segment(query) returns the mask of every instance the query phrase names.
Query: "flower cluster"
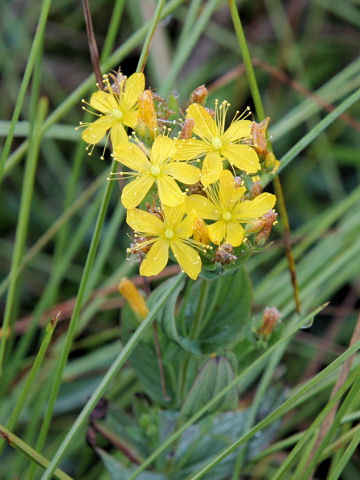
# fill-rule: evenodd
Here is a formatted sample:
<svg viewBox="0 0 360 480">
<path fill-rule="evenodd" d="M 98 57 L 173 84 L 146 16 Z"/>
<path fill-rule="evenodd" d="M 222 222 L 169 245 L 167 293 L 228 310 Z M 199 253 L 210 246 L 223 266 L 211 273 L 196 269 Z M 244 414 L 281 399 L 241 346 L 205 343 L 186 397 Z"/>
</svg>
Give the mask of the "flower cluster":
<svg viewBox="0 0 360 480">
<path fill-rule="evenodd" d="M 106 136 L 105 148 L 110 136 L 114 158 L 122 167 L 111 179 L 125 178 L 129 180 L 122 189 L 121 200 L 127 211 L 127 223 L 134 231 L 134 240 L 127 251 L 141 261 L 140 274 L 145 276 L 156 275 L 167 266 L 170 253 L 189 277 L 196 280 L 202 268 L 202 256 L 208 262 L 218 262 L 226 265 L 236 260 L 237 249 L 243 249 L 248 236 L 266 227 L 267 237 L 277 216 L 273 210 L 276 199 L 274 195 L 260 192 L 256 176 L 266 167 L 267 150 L 264 124 L 257 124 L 247 119 L 251 113 L 247 108 L 242 116 L 237 111 L 230 125 L 226 127 L 226 116 L 231 104 L 215 101 L 214 111 L 205 107 L 207 92 L 203 85 L 194 91 L 184 119 L 179 120 L 164 99 L 145 89 L 145 79 L 143 73 L 136 73 L 127 78 L 119 73 L 104 77 L 105 90 L 100 90 L 93 94 L 88 105 L 97 111 L 98 119 L 91 123 L 83 123 L 82 137 L 89 146 L 91 155 L 94 146 Z M 273 219 L 269 228 L 269 216 Z"/>
</svg>

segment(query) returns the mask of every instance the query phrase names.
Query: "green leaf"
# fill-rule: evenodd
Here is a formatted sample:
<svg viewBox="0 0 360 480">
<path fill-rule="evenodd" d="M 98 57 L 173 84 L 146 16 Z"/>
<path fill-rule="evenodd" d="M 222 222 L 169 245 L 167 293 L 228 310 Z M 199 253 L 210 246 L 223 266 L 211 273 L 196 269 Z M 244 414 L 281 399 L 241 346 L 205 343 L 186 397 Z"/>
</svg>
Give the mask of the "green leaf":
<svg viewBox="0 0 360 480">
<path fill-rule="evenodd" d="M 201 352 L 197 343 L 194 341 L 181 335 L 179 332 L 177 324 L 177 319 L 175 315 L 175 311 L 178 298 L 180 293 L 183 288 L 185 281 L 183 281 L 175 290 L 164 307 L 160 315 L 160 322 L 162 329 L 166 336 L 173 340 L 185 350 L 189 351 L 200 356 Z M 159 288 L 160 290 L 163 286 L 163 283 Z"/>
<path fill-rule="evenodd" d="M 189 417 L 202 407 L 214 396 L 230 383 L 234 379 L 234 374 L 231 366 L 228 360 L 223 357 L 215 357 L 208 360 L 199 373 L 192 387 L 187 395 L 183 406 L 180 412 L 180 417 L 184 419 Z M 220 410 L 225 410 L 235 408 L 237 401 L 237 392 L 234 386 L 218 404 L 213 407 L 213 411 Z"/>
<path fill-rule="evenodd" d="M 212 280 L 210 286 L 210 294 L 208 299 L 202 324 L 199 336 L 197 340 L 201 349 L 202 353 L 212 353 L 227 345 L 240 337 L 245 335 L 248 327 L 251 310 L 252 288 L 249 277 L 245 270 L 242 268 L 234 272 L 230 272 L 225 276 Z M 195 283 L 182 309 L 181 318 L 177 324 L 183 324 L 183 329 L 189 330 L 192 324 L 196 313 L 200 292 L 199 284 Z"/>
<path fill-rule="evenodd" d="M 103 462 L 106 469 L 110 475 L 112 480 L 126 480 L 129 476 L 132 471 L 126 468 L 117 460 L 113 457 L 98 447 L 96 450 Z M 149 472 L 142 472 L 138 477 L 139 480 L 166 480 L 165 476 L 161 474 Z"/>
</svg>

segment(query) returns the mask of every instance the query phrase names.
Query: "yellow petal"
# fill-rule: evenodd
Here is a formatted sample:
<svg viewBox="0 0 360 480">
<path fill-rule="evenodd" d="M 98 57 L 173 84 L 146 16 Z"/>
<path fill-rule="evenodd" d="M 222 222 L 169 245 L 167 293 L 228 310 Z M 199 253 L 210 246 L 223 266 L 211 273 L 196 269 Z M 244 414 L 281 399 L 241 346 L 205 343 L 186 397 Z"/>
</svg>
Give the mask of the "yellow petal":
<svg viewBox="0 0 360 480">
<path fill-rule="evenodd" d="M 129 168 L 135 171 L 142 172 L 149 170 L 150 166 L 150 162 L 144 152 L 137 146 L 130 142 L 125 143 L 121 143 L 114 146 L 114 159 L 122 163 Z"/>
<path fill-rule="evenodd" d="M 215 182 L 218 180 L 223 169 L 223 163 L 221 158 L 218 152 L 208 152 L 205 157 L 203 162 L 201 180 L 202 184 L 205 186 Z"/>
<path fill-rule="evenodd" d="M 195 121 L 193 132 L 200 137 L 211 141 L 213 137 L 219 136 L 219 131 L 214 120 L 204 107 L 198 104 L 194 103 L 189 106 L 187 110 L 187 118 L 191 118 Z"/>
<path fill-rule="evenodd" d="M 226 232 L 225 241 L 230 244 L 234 247 L 236 247 L 242 244 L 244 236 L 244 230 L 242 226 L 238 223 L 233 222 L 229 222 L 226 226 Z"/>
<path fill-rule="evenodd" d="M 185 209 L 187 213 L 194 213 L 198 216 L 203 219 L 218 220 L 220 215 L 219 211 L 213 203 L 207 198 L 201 195 L 195 195 L 190 195 L 185 198 Z"/>
<path fill-rule="evenodd" d="M 160 240 L 155 241 L 140 266 L 140 275 L 147 276 L 157 275 L 159 273 L 164 269 L 168 261 L 168 255 L 169 243 L 162 239 L 158 239 Z"/>
<path fill-rule="evenodd" d="M 118 122 L 111 128 L 110 135 L 111 140 L 112 144 L 114 150 L 118 144 L 124 143 L 128 143 L 129 140 L 127 135 L 123 126 L 120 122 Z"/>
<path fill-rule="evenodd" d="M 138 121 L 139 114 L 138 110 L 131 110 L 127 112 L 124 112 L 122 119 L 122 121 L 124 124 L 125 125 L 132 128 L 133 129 L 135 129 L 136 126 Z"/>
<path fill-rule="evenodd" d="M 236 189 L 235 187 L 234 200 L 234 204 L 235 204 L 241 201 L 242 198 L 246 192 L 247 191 L 245 187 L 237 187 Z"/>
<path fill-rule="evenodd" d="M 185 219 L 180 223 L 178 225 L 175 230 L 176 235 L 182 238 L 188 238 L 192 236 L 193 231 L 195 215 L 191 214 L 187 215 Z"/>
<path fill-rule="evenodd" d="M 234 209 L 232 213 L 234 217 L 239 221 L 244 222 L 258 218 L 265 214 L 269 210 L 273 208 L 276 202 L 276 198 L 275 195 L 268 193 L 263 193 L 251 200 L 246 200 L 238 204 Z"/>
<path fill-rule="evenodd" d="M 170 176 L 162 175 L 157 178 L 156 182 L 158 190 L 160 201 L 165 205 L 172 207 L 174 207 L 184 202 L 184 195 L 175 181 Z"/>
<path fill-rule="evenodd" d="M 172 227 L 177 227 L 177 226 L 183 219 L 185 211 L 185 207 L 184 203 L 181 204 L 175 207 L 171 207 L 166 205 L 163 206 L 163 210 L 166 224 Z"/>
<path fill-rule="evenodd" d="M 176 150 L 176 146 L 175 141 L 168 137 L 163 135 L 159 135 L 155 140 L 151 149 L 151 159 L 153 164 L 159 165 L 163 164 L 168 158 L 172 158 Z"/>
<path fill-rule="evenodd" d="M 224 221 L 219 221 L 211 225 L 208 225 L 208 229 L 209 237 L 212 242 L 219 245 L 225 236 L 226 229 L 226 225 Z"/>
<path fill-rule="evenodd" d="M 140 95 L 143 91 L 145 87 L 145 78 L 143 73 L 134 73 L 126 80 L 124 92 L 121 97 L 121 110 L 125 112 L 129 111 L 135 104 L 137 102 Z"/>
<path fill-rule="evenodd" d="M 258 157 L 254 149 L 249 146 L 245 145 L 226 145 L 221 150 L 221 154 L 233 165 L 247 173 L 256 173 L 260 169 L 260 165 Z"/>
<path fill-rule="evenodd" d="M 235 186 L 234 178 L 232 174 L 229 170 L 222 170 L 219 180 L 219 195 L 221 203 L 224 208 L 224 210 L 228 210 L 232 208 L 234 202 Z"/>
<path fill-rule="evenodd" d="M 223 143 L 230 143 L 235 142 L 241 139 L 241 138 L 250 137 L 251 133 L 251 128 L 252 122 L 247 120 L 238 120 L 233 122 L 225 132 L 221 139 Z"/>
<path fill-rule="evenodd" d="M 130 209 L 127 213 L 127 224 L 135 231 L 146 235 L 153 236 L 157 236 L 161 235 L 164 229 L 164 225 L 162 221 L 158 217 L 147 212 L 139 209 Z"/>
<path fill-rule="evenodd" d="M 201 270 L 201 260 L 199 255 L 194 248 L 191 247 L 180 240 L 174 240 L 170 245 L 176 259 L 183 271 L 191 278 L 195 280 L 198 276 Z"/>
<path fill-rule="evenodd" d="M 126 209 L 132 209 L 138 206 L 144 198 L 150 189 L 154 182 L 153 177 L 142 175 L 137 178 L 129 183 L 124 187 L 122 191 L 121 200 L 123 204 Z"/>
<path fill-rule="evenodd" d="M 86 143 L 91 144 L 95 144 L 99 142 L 105 135 L 107 130 L 108 130 L 113 126 L 114 122 L 112 118 L 108 115 L 104 115 L 89 125 L 82 133 L 82 138 Z"/>
<path fill-rule="evenodd" d="M 210 150 L 210 146 L 201 140 L 194 139 L 184 140 L 186 139 L 181 139 L 176 142 L 177 150 L 173 157 L 174 160 L 189 160 L 197 158 L 203 156 L 206 152 Z"/>
<path fill-rule="evenodd" d="M 201 171 L 197 167 L 181 162 L 171 162 L 164 167 L 164 173 L 171 176 L 177 180 L 185 184 L 189 185 L 194 184 L 200 180 Z"/>
<path fill-rule="evenodd" d="M 95 109 L 103 113 L 109 113 L 114 109 L 118 108 L 118 104 L 115 98 L 112 94 L 104 92 L 100 90 L 92 94 L 89 104 Z"/>
</svg>

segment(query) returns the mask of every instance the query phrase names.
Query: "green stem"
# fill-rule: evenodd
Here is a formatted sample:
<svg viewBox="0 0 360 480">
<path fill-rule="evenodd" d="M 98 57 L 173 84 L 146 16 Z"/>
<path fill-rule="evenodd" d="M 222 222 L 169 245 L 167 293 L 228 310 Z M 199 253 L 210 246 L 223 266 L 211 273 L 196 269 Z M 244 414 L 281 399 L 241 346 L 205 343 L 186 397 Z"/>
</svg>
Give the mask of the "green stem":
<svg viewBox="0 0 360 480">
<path fill-rule="evenodd" d="M 146 37 L 137 66 L 137 72 L 143 72 L 149 54 L 150 46 L 151 41 L 156 29 L 157 25 L 161 18 L 161 13 L 165 3 L 165 0 L 159 0 L 156 7 L 150 27 L 147 33 Z"/>
<path fill-rule="evenodd" d="M 18 399 L 16 403 L 7 425 L 7 429 L 12 430 L 15 426 L 24 405 L 27 399 L 28 395 L 33 383 L 36 376 L 41 366 L 48 348 L 57 323 L 57 318 L 53 318 L 47 325 L 45 335 L 33 364 L 29 375 L 22 390 L 21 394 Z M 5 444 L 3 443 L 0 447 L 0 455 L 2 451 Z"/>
<path fill-rule="evenodd" d="M 63 457 L 66 451 L 82 427 L 97 404 L 99 400 L 104 394 L 108 386 L 113 380 L 132 352 L 143 335 L 152 324 L 156 316 L 171 294 L 179 285 L 183 278 L 183 274 L 178 274 L 177 279 L 165 293 L 161 296 L 147 316 L 141 323 L 124 347 L 82 410 L 61 444 L 58 448 L 56 453 L 48 467 L 41 478 L 41 480 L 49 480 L 54 470 Z"/>
<path fill-rule="evenodd" d="M 10 126 L 8 135 L 0 158 L 0 184 L 3 176 L 5 162 L 9 154 L 11 147 L 14 135 L 15 126 L 19 118 L 27 89 L 38 54 L 42 47 L 42 43 L 47 20 L 52 0 L 44 0 L 43 2 L 35 35 L 24 74 L 19 91 Z"/>
<path fill-rule="evenodd" d="M 203 279 L 202 281 L 198 304 L 194 319 L 190 331 L 189 337 L 193 340 L 197 338 L 201 328 L 202 320 L 203 319 L 209 292 L 209 280 Z M 186 352 L 179 373 L 178 402 L 181 404 L 185 395 L 186 384 L 186 380 L 189 363 L 192 355 L 188 352 Z"/>
<path fill-rule="evenodd" d="M 0 424 L 0 436 L 10 445 L 19 451 L 24 454 L 32 461 L 44 468 L 48 466 L 50 462 L 44 457 L 22 440 L 11 432 L 6 428 Z M 54 472 L 54 477 L 59 480 L 74 480 L 69 475 L 57 468 Z"/>
<path fill-rule="evenodd" d="M 197 339 L 199 334 L 201 330 L 202 320 L 203 320 L 207 302 L 209 293 L 210 286 L 210 282 L 206 279 L 202 279 L 201 288 L 198 305 L 197 308 L 193 324 L 192 325 L 190 333 L 190 338 L 194 340 Z"/>
<path fill-rule="evenodd" d="M 10 283 L 6 301 L 3 324 L 3 330 L 4 334 L 1 339 L 0 352 L 0 376 L 2 375 L 2 371 L 5 354 L 6 341 L 10 330 L 10 326 L 15 304 L 17 286 L 19 277 L 17 271 L 22 258 L 26 240 L 32 198 L 41 137 L 41 125 L 47 110 L 47 103 L 46 99 L 41 99 L 35 122 L 34 131 L 31 141 L 31 147 L 29 150 L 23 180 L 23 186 L 20 209 L 16 233 L 15 243 L 10 274 Z"/>
<path fill-rule="evenodd" d="M 81 309 L 85 300 L 85 295 L 88 283 L 95 258 L 99 242 L 102 229 L 106 215 L 114 183 L 114 182 L 107 181 L 95 228 L 81 280 L 74 308 L 71 318 L 64 346 L 57 364 L 49 400 L 44 418 L 40 431 L 38 440 L 36 446 L 37 450 L 41 451 L 44 445 L 52 417 L 55 404 L 62 380 L 63 371 L 65 367 L 75 334 L 80 315 Z M 114 159 L 111 169 L 111 173 L 115 172 L 117 167 L 117 163 Z"/>
<path fill-rule="evenodd" d="M 228 0 L 230 11 L 239 45 L 243 59 L 247 76 L 257 115 L 260 121 L 265 118 L 265 113 L 262 102 L 259 89 L 253 67 L 244 32 L 242 27 L 241 20 L 236 5 L 235 0 Z M 290 272 L 293 289 L 295 303 L 297 312 L 300 312 L 301 305 L 295 265 L 291 244 L 291 237 L 290 226 L 285 202 L 279 177 L 277 175 L 274 179 L 274 187 L 277 200 L 277 204 L 283 224 L 283 234 L 284 244 Z M 269 141 L 269 147 L 271 150 L 271 142 Z"/>
</svg>

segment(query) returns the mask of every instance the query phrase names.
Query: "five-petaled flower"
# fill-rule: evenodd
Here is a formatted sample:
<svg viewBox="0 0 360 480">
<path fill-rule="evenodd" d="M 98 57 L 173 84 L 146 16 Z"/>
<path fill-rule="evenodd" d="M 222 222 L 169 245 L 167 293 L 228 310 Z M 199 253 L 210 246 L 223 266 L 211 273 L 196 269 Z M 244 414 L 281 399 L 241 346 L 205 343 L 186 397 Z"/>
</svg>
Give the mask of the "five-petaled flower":
<svg viewBox="0 0 360 480">
<path fill-rule="evenodd" d="M 138 119 L 138 111 L 137 104 L 140 94 L 144 91 L 145 85 L 145 78 L 143 73 L 134 73 L 129 78 L 123 77 L 123 80 L 114 88 L 110 84 L 108 77 L 104 75 L 104 81 L 108 91 L 99 90 L 92 95 L 89 104 L 94 109 L 101 113 L 100 114 L 92 113 L 100 117 L 92 123 L 80 123 L 87 126 L 82 133 L 83 140 L 89 144 L 94 145 L 98 143 L 105 136 L 106 132 L 110 130 L 110 136 L 113 146 L 123 142 L 128 142 L 128 137 L 123 125 L 135 129 Z"/>
<path fill-rule="evenodd" d="M 179 140 L 179 149 L 175 158 L 183 160 L 205 156 L 203 161 L 201 181 L 203 185 L 208 185 L 218 180 L 223 169 L 223 159 L 228 160 L 231 165 L 250 174 L 256 173 L 260 167 L 259 159 L 255 151 L 251 146 L 238 143 L 243 139 L 250 138 L 251 134 L 251 121 L 241 119 L 237 113 L 229 127 L 225 130 L 225 121 L 229 103 L 225 101 L 219 105 L 215 101 L 215 120 L 202 105 L 196 104 L 191 104 L 187 110 L 187 118 L 192 118 L 194 121 L 194 127 L 193 131 L 200 139 Z"/>
<path fill-rule="evenodd" d="M 203 248 L 202 246 L 190 238 L 193 232 L 193 225 L 194 219 L 193 215 L 187 215 L 184 219 L 185 208 L 183 204 L 175 208 L 163 206 L 163 221 L 157 216 L 138 209 L 129 209 L 127 215 L 127 222 L 132 229 L 139 234 L 150 238 L 144 242 L 138 243 L 130 251 L 134 253 L 145 246 L 152 245 L 146 256 L 140 266 L 140 274 L 146 276 L 156 275 L 164 269 L 167 264 L 169 255 L 169 248 L 173 253 L 176 260 L 184 272 L 192 279 L 196 279 L 201 270 L 201 259 L 194 247 Z"/>
<path fill-rule="evenodd" d="M 208 198 L 200 195 L 192 195 L 186 198 L 185 208 L 188 213 L 193 213 L 204 219 L 215 220 L 215 223 L 208 225 L 208 229 L 210 240 L 215 244 L 220 244 L 223 239 L 234 247 L 238 246 L 243 242 L 244 236 L 244 227 L 240 224 L 245 224 L 261 217 L 269 210 L 273 208 L 276 201 L 276 197 L 269 193 L 263 193 L 259 195 L 252 200 L 242 200 L 246 190 L 243 186 L 237 187 L 232 173 L 228 170 L 224 170 L 220 176 L 219 182 L 208 186 L 205 191 L 206 191 Z"/>
<path fill-rule="evenodd" d="M 160 200 L 162 204 L 173 207 L 180 204 L 184 203 L 185 197 L 175 180 L 189 185 L 198 182 L 200 175 L 200 170 L 194 166 L 187 164 L 186 162 L 174 161 L 172 159 L 176 151 L 176 142 L 172 139 L 164 135 L 159 135 L 155 140 L 149 152 L 143 146 L 143 149 L 131 142 L 116 145 L 114 149 L 114 158 L 129 168 L 133 170 L 132 172 L 119 172 L 118 175 L 125 175 L 136 178 L 123 188 L 121 199 L 123 204 L 127 209 L 134 208 L 139 205 L 155 182 Z"/>
</svg>

